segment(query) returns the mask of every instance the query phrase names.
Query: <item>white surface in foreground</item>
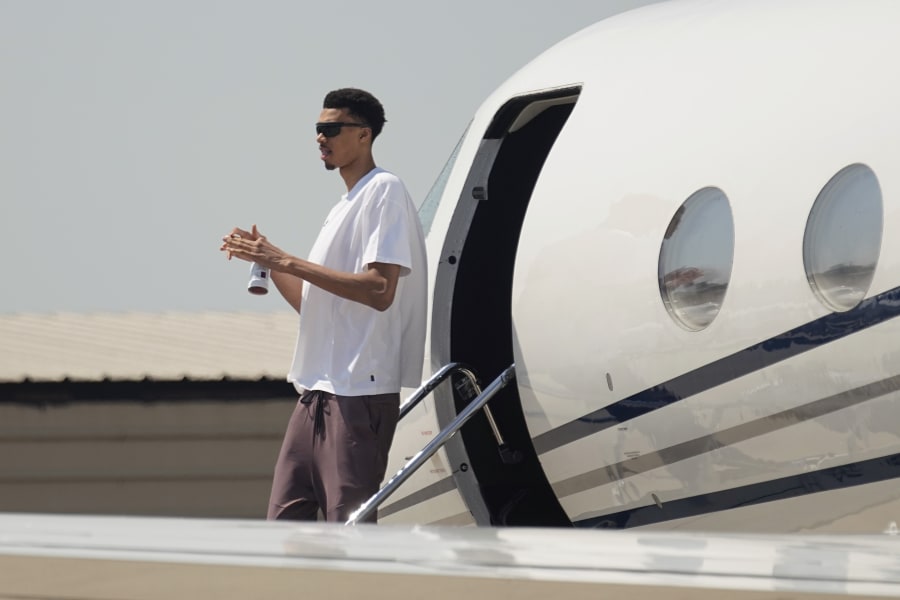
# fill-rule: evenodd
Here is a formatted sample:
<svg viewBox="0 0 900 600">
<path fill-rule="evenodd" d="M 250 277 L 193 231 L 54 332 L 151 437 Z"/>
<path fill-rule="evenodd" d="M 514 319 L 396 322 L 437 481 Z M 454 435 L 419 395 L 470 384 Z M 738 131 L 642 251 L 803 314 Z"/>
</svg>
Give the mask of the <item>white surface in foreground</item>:
<svg viewBox="0 0 900 600">
<path fill-rule="evenodd" d="M 323 523 L 293 524 L 242 521 L 115 517 L 77 517 L 28 514 L 0 514 L 0 598 L 151 598 L 166 593 L 168 597 L 215 598 L 273 597 L 286 591 L 319 589 L 334 597 L 358 592 L 370 598 L 428 597 L 432 600 L 470 591 L 477 594 L 499 591 L 529 598 L 557 589 L 571 599 L 605 593 L 635 598 L 715 597 L 727 589 L 729 598 L 760 597 L 900 596 L 900 539 L 893 536 L 766 536 L 584 530 L 361 526 L 352 528 Z"/>
</svg>

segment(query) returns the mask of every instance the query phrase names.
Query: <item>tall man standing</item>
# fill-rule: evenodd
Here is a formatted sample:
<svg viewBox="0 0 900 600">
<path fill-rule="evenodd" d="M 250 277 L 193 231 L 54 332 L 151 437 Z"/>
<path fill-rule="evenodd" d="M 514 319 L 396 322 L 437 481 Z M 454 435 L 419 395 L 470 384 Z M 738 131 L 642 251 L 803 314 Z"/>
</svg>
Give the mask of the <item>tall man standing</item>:
<svg viewBox="0 0 900 600">
<path fill-rule="evenodd" d="M 290 255 L 275 246 L 253 226 L 250 232 L 236 228 L 223 239 L 222 250 L 233 256 L 270 268 L 272 281 L 286 301 L 300 314 L 298 338 L 289 379 L 301 395 L 290 420 L 276 465 L 267 518 L 313 520 L 320 508 L 328 521 L 343 521 L 377 490 L 386 472 L 387 456 L 398 420 L 400 388 L 420 385 L 423 364 L 427 286 L 424 238 L 416 210 L 401 179 L 375 165 L 371 146 L 386 121 L 382 105 L 370 92 L 346 87 L 326 94 L 316 130 L 321 158 L 327 170 L 338 169 L 348 190 L 328 216 L 307 260 Z"/>
</svg>

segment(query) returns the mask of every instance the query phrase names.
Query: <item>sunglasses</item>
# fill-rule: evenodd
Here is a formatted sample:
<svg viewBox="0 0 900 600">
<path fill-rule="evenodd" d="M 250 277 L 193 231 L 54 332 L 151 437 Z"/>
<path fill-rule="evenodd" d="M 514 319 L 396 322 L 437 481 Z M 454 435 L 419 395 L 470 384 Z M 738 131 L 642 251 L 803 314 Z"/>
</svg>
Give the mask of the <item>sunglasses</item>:
<svg viewBox="0 0 900 600">
<path fill-rule="evenodd" d="M 320 122 L 316 124 L 316 131 L 317 135 L 320 134 L 327 138 L 332 138 L 338 136 L 341 132 L 342 127 L 369 127 L 363 123 L 349 122 Z"/>
</svg>

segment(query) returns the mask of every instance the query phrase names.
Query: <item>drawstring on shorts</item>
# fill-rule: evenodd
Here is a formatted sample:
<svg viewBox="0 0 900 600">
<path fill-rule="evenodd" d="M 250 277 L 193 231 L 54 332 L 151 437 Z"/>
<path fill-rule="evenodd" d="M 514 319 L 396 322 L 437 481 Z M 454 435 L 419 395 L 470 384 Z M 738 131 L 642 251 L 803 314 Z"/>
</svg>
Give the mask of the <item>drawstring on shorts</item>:
<svg viewBox="0 0 900 600">
<path fill-rule="evenodd" d="M 314 439 L 321 437 L 324 441 L 325 435 L 325 425 L 326 403 L 325 392 L 321 390 L 312 390 L 307 394 L 303 395 L 300 400 L 301 403 L 307 406 L 315 402 L 314 413 L 314 426 L 313 431 Z"/>
</svg>

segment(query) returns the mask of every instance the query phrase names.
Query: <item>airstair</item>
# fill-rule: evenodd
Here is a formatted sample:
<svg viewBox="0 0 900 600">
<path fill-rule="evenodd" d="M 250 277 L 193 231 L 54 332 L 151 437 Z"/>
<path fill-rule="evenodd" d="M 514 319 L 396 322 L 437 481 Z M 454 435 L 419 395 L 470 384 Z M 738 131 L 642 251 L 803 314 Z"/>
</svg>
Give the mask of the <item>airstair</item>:
<svg viewBox="0 0 900 600">
<path fill-rule="evenodd" d="M 501 459 L 504 463 L 513 464 L 521 460 L 521 454 L 507 446 L 487 403 L 502 389 L 515 379 L 515 363 L 509 366 L 482 391 L 473 368 L 463 363 L 453 362 L 443 367 L 417 389 L 401 407 L 399 417 L 401 421 L 419 402 L 431 393 L 443 382 L 455 374 L 462 375 L 455 384 L 458 393 L 465 399 L 473 398 L 465 408 L 421 450 L 415 455 L 375 494 L 351 514 L 345 525 L 355 525 L 365 520 L 417 470 L 441 448 L 473 416 L 480 410 L 484 411 L 497 444 Z"/>
</svg>

